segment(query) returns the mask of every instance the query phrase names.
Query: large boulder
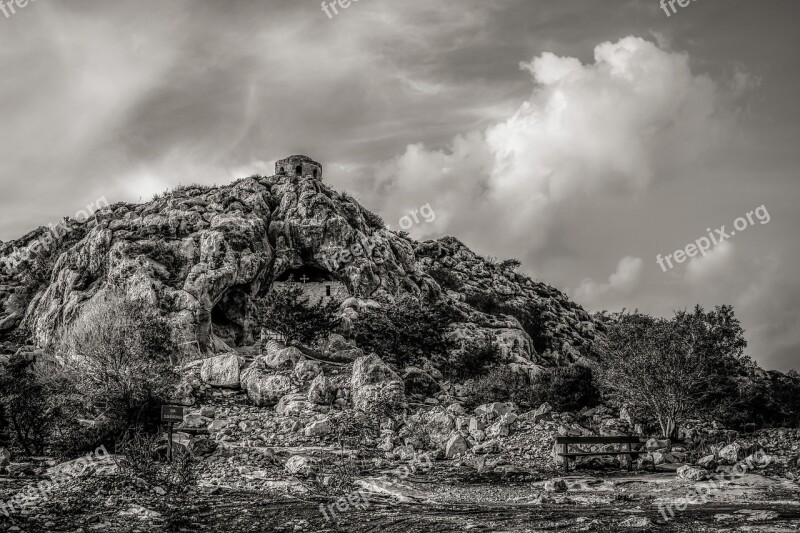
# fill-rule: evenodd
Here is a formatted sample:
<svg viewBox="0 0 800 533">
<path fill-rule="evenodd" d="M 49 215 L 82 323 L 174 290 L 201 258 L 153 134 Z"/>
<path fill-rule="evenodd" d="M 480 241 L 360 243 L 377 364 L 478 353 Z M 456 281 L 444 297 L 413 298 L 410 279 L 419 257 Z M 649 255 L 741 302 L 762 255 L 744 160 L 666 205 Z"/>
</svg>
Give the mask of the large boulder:
<svg viewBox="0 0 800 533">
<path fill-rule="evenodd" d="M 0 467 L 4 467 L 9 465 L 10 463 L 11 457 L 11 453 L 8 449 L 0 447 Z"/>
<path fill-rule="evenodd" d="M 466 440 L 459 432 L 451 436 L 447 442 L 445 448 L 445 456 L 450 459 L 465 452 L 470 448 Z"/>
<path fill-rule="evenodd" d="M 405 401 L 402 382 L 398 381 L 385 382 L 372 385 L 366 385 L 352 391 L 352 401 L 355 408 L 362 411 L 367 411 L 372 407 L 382 402 L 399 406 Z"/>
<path fill-rule="evenodd" d="M 553 409 L 549 402 L 545 402 L 538 408 L 534 411 L 533 416 L 533 422 L 536 423 L 542 420 L 550 420 L 552 417 L 552 413 Z"/>
<path fill-rule="evenodd" d="M 330 405 L 336 400 L 337 392 L 337 388 L 333 381 L 324 375 L 321 374 L 316 376 L 311 383 L 307 396 L 308 401 L 320 405 Z"/>
<path fill-rule="evenodd" d="M 720 461 L 729 465 L 733 465 L 744 459 L 746 457 L 756 452 L 760 449 L 760 445 L 737 441 L 722 448 L 718 453 Z"/>
<path fill-rule="evenodd" d="M 361 357 L 354 364 L 351 379 L 352 398 L 355 408 L 362 410 L 366 410 L 378 400 L 382 398 L 390 402 L 402 403 L 404 396 L 404 387 L 397 374 L 378 356 L 373 354 L 369 356 Z"/>
<path fill-rule="evenodd" d="M 403 376 L 403 380 L 405 388 L 405 394 L 410 396 L 418 394 L 424 397 L 431 397 L 440 391 L 440 386 L 430 374 L 421 369 L 413 367 L 408 367 Z"/>
<path fill-rule="evenodd" d="M 287 348 L 272 351 L 268 351 L 266 355 L 262 356 L 261 359 L 268 368 L 277 369 L 292 369 L 296 363 L 304 358 L 304 354 L 296 347 L 292 346 Z"/>
<path fill-rule="evenodd" d="M 381 358 L 374 354 L 360 358 L 354 363 L 351 378 L 351 386 L 354 391 L 364 386 L 400 380 L 399 376 Z"/>
<path fill-rule="evenodd" d="M 214 387 L 229 388 L 238 388 L 240 384 L 240 363 L 238 355 L 234 353 L 229 353 L 209 358 L 204 360 L 200 369 L 200 374 L 202 381 Z"/>
<path fill-rule="evenodd" d="M 311 381 L 321 374 L 322 370 L 319 364 L 315 361 L 304 359 L 298 361 L 294 369 L 294 373 L 298 380 L 305 382 Z"/>
<path fill-rule="evenodd" d="M 284 375 L 275 374 L 271 375 L 259 374 L 248 376 L 247 385 L 247 393 L 250 400 L 258 406 L 263 407 L 271 407 L 276 405 L 282 397 L 291 392 L 292 386 L 290 378 Z"/>
</svg>

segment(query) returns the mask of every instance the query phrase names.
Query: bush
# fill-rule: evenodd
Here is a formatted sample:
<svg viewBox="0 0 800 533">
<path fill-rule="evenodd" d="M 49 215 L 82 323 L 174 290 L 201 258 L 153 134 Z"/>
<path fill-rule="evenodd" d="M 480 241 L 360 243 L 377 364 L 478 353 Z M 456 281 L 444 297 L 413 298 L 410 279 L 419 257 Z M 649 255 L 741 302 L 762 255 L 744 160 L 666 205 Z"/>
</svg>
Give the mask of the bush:
<svg viewBox="0 0 800 533">
<path fill-rule="evenodd" d="M 444 361 L 453 343 L 446 338 L 447 329 L 452 320 L 450 312 L 441 307 L 424 305 L 414 298 L 407 298 L 392 305 L 380 308 L 372 308 L 362 313 L 353 327 L 353 334 L 358 346 L 368 353 L 374 352 L 384 360 L 401 367 L 417 364 L 428 358 L 435 360 Z"/>
<path fill-rule="evenodd" d="M 276 332 L 283 336 L 287 342 L 298 341 L 307 345 L 312 345 L 316 339 L 326 339 L 336 326 L 334 313 L 338 306 L 332 301 L 310 304 L 300 285 L 278 288 L 274 289 L 262 300 L 257 305 L 257 313 L 261 324 L 268 329 Z"/>
<path fill-rule="evenodd" d="M 576 411 L 586 407 L 591 407 L 597 405 L 600 399 L 598 391 L 594 384 L 591 368 L 579 365 L 550 368 L 544 370 L 533 379 L 530 391 L 529 403 L 531 407 L 536 407 L 548 401 L 556 411 Z"/>
<path fill-rule="evenodd" d="M 526 377 L 504 366 L 500 366 L 492 369 L 485 375 L 475 380 L 467 392 L 467 399 L 464 406 L 469 410 L 483 404 L 495 402 L 512 402 L 523 406 L 527 403 L 530 393 L 530 385 Z"/>
<path fill-rule="evenodd" d="M 141 479 L 153 487 L 161 487 L 168 493 L 178 493 L 196 485 L 198 477 L 197 462 L 190 452 L 177 446 L 173 446 L 172 462 L 168 461 L 166 457 L 165 445 L 161 443 L 158 435 L 134 431 L 117 446 L 117 452 L 125 458 L 118 461 L 120 475 L 133 480 Z"/>
<path fill-rule="evenodd" d="M 500 350 L 497 344 L 488 339 L 470 342 L 461 349 L 450 354 L 448 363 L 441 369 L 443 373 L 448 379 L 455 380 L 464 380 L 478 377 L 486 373 L 488 369 L 498 363 L 500 355 Z"/>
<path fill-rule="evenodd" d="M 22 450 L 28 455 L 44 455 L 47 435 L 52 430 L 54 415 L 46 399 L 45 390 L 32 370 L 31 361 L 15 359 L 5 365 L 0 365 L 0 411 L 8 426 L 7 430 L 9 442 L 12 446 Z"/>
<path fill-rule="evenodd" d="M 445 290 L 451 290 L 459 293 L 463 288 L 463 284 L 459 277 L 452 272 L 451 270 L 438 265 L 436 265 L 428 270 L 428 274 Z"/>
<path fill-rule="evenodd" d="M 329 498 L 343 496 L 353 493 L 356 489 L 355 481 L 359 472 L 355 461 L 350 457 L 326 457 L 317 464 L 317 470 L 304 484 L 312 495 Z"/>
</svg>

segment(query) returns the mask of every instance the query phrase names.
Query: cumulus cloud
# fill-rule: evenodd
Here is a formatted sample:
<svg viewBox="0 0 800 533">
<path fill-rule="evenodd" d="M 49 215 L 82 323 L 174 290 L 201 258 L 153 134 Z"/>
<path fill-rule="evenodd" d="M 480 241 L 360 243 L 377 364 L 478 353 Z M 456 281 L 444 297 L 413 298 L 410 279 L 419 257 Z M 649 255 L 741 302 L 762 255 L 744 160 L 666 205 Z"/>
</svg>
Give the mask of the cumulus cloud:
<svg viewBox="0 0 800 533">
<path fill-rule="evenodd" d="M 720 88 L 708 76 L 692 74 L 686 54 L 660 49 L 656 44 L 637 37 L 627 37 L 615 42 L 605 42 L 595 47 L 593 64 L 582 64 L 578 59 L 545 53 L 520 66 L 532 75 L 534 90 L 512 116 L 481 131 L 456 137 L 446 149 L 428 149 L 420 144 L 409 145 L 403 154 L 384 165 L 378 173 L 378 187 L 387 202 L 384 213 L 399 213 L 407 205 L 430 201 L 437 207 L 439 230 L 482 242 L 491 235 L 497 253 L 514 253 L 528 257 L 549 244 L 555 232 L 553 226 L 559 210 L 593 203 L 599 198 L 630 197 L 646 189 L 656 175 L 665 176 L 681 168 L 718 142 L 726 130 L 727 120 L 718 107 Z M 476 216 L 486 217 L 490 224 L 475 224 Z"/>
<path fill-rule="evenodd" d="M 599 302 L 607 302 L 618 297 L 630 295 L 640 284 L 642 279 L 643 263 L 642 258 L 627 256 L 620 259 L 615 272 L 610 275 L 607 282 L 600 283 L 587 278 L 580 284 L 574 292 L 574 296 L 579 300 L 591 304 L 595 304 Z"/>
</svg>

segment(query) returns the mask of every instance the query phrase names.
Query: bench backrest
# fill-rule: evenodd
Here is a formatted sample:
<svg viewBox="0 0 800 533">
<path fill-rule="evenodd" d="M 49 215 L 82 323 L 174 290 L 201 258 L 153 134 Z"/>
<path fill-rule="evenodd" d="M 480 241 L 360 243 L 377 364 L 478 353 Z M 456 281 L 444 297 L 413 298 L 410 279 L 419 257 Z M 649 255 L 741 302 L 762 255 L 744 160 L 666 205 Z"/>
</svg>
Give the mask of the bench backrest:
<svg viewBox="0 0 800 533">
<path fill-rule="evenodd" d="M 621 443 L 625 444 L 630 443 L 639 443 L 641 439 L 637 436 L 609 436 L 605 437 L 601 436 L 591 436 L 587 437 L 571 436 L 560 436 L 556 438 L 556 444 L 616 444 Z"/>
</svg>

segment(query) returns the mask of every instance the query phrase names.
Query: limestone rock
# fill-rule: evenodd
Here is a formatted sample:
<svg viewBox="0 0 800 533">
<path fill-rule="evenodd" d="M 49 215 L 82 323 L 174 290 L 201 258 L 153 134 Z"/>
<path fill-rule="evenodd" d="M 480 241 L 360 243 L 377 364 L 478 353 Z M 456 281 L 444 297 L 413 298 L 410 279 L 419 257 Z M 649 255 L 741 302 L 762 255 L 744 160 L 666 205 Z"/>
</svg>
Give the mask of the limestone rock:
<svg viewBox="0 0 800 533">
<path fill-rule="evenodd" d="M 708 471 L 704 469 L 695 467 L 689 465 L 685 465 L 678 468 L 677 471 L 678 476 L 682 479 L 697 482 L 702 481 L 708 479 L 709 475 Z"/>
<path fill-rule="evenodd" d="M 517 411 L 516 406 L 512 403 L 493 402 L 495 403 L 486 404 L 479 406 L 474 410 L 475 416 L 486 422 L 490 422 L 508 413 Z"/>
<path fill-rule="evenodd" d="M 323 418 L 323 419 L 312 422 L 305 427 L 304 431 L 304 435 L 310 437 L 319 437 L 327 435 L 334 431 L 333 425 L 328 417 Z"/>
<path fill-rule="evenodd" d="M 262 357 L 263 362 L 268 368 L 277 369 L 292 369 L 296 363 L 304 358 L 303 353 L 297 348 L 293 346 L 274 351 L 268 351 L 268 353 Z"/>
<path fill-rule="evenodd" d="M 254 375 L 248 379 L 247 386 L 247 390 L 248 396 L 252 402 L 261 407 L 270 407 L 276 405 L 282 397 L 291 391 L 291 381 L 287 376 L 281 375 Z"/>
<path fill-rule="evenodd" d="M 306 395 L 298 393 L 288 394 L 280 398 L 275 409 L 276 413 L 282 416 L 297 416 L 306 411 L 311 410 L 313 406 L 310 402 L 306 401 Z"/>
<path fill-rule="evenodd" d="M 305 382 L 311 381 L 321 374 L 322 370 L 318 362 L 306 359 L 302 359 L 296 364 L 294 370 L 295 375 L 300 381 Z"/>
<path fill-rule="evenodd" d="M 432 376 L 421 369 L 413 367 L 408 367 L 403 376 L 403 380 L 405 387 L 405 395 L 411 395 L 418 394 L 424 397 L 432 396 L 440 391 L 440 386 Z"/>
<path fill-rule="evenodd" d="M 550 420 L 552 417 L 552 406 L 548 402 L 544 402 L 539 408 L 537 408 L 533 414 L 533 419 L 534 423 L 538 422 L 541 420 Z"/>
<path fill-rule="evenodd" d="M 336 399 L 337 388 L 333 382 L 327 377 L 321 374 L 316 376 L 311 383 L 307 396 L 309 402 L 320 405 L 331 405 Z"/>
<path fill-rule="evenodd" d="M 230 353 L 210 358 L 203 361 L 200 371 L 202 381 L 214 387 L 238 388 L 240 383 L 240 366 L 238 354 Z"/>
<path fill-rule="evenodd" d="M 568 487 L 564 479 L 556 478 L 545 481 L 544 490 L 548 492 L 560 493 L 567 492 Z"/>
<path fill-rule="evenodd" d="M 449 459 L 451 459 L 457 455 L 462 454 L 469 449 L 468 443 L 461 434 L 457 433 L 452 435 L 447 442 L 445 449 L 445 456 Z"/>
<path fill-rule="evenodd" d="M 0 447 L 0 467 L 4 467 L 9 465 L 10 463 L 11 457 L 11 453 L 8 449 Z"/>
<path fill-rule="evenodd" d="M 316 463 L 310 458 L 298 455 L 293 455 L 285 464 L 285 469 L 289 474 L 300 477 L 310 477 L 316 469 Z"/>
</svg>

